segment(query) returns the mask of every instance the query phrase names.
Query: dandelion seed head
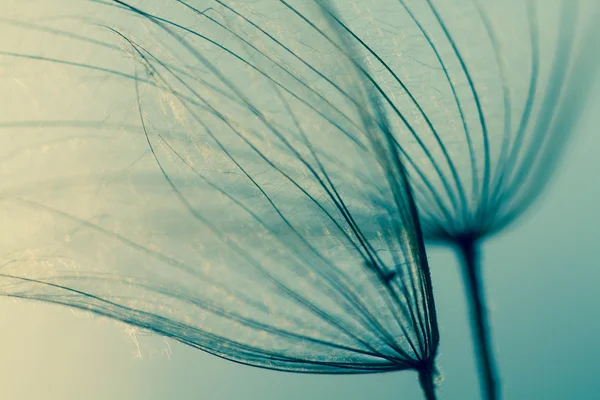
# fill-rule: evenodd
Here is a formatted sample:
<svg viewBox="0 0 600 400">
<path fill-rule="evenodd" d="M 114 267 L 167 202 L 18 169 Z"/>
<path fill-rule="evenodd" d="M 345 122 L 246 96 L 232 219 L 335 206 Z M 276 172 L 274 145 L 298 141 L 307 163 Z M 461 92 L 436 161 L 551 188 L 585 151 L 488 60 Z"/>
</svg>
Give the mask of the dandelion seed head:
<svg viewBox="0 0 600 400">
<path fill-rule="evenodd" d="M 19 255 L 11 273 L 41 281 L 49 290 L 37 297 L 83 308 L 143 327 L 217 355 L 251 365 L 302 372 L 344 373 L 431 368 L 439 337 L 420 227 L 429 239 L 454 242 L 475 241 L 503 229 L 531 205 L 544 186 L 583 109 L 598 60 L 590 55 L 596 40 L 594 4 L 583 1 L 520 2 L 406 0 L 375 2 L 213 2 L 209 11 L 192 2 L 142 10 L 117 1 L 110 39 L 124 50 L 115 69 L 87 60 L 85 80 L 108 75 L 104 96 L 117 78 L 130 89 L 120 106 L 104 107 L 102 125 L 122 128 L 91 135 L 65 134 L 65 126 L 28 126 L 29 135 L 42 129 L 49 136 L 28 148 L 16 139 L 2 168 L 3 177 L 21 169 L 42 171 L 37 179 L 1 183 L 6 221 L 27 218 L 38 222 L 18 228 L 7 244 L 29 236 L 44 243 L 48 229 L 74 267 L 54 261 L 32 261 L 57 245 L 40 246 L 34 256 Z M 59 157 L 51 167 L 40 161 L 61 149 L 73 157 Z M 16 297 L 32 296 L 13 279 L 8 286 Z M 11 83 L 20 97 L 31 96 L 19 85 Z M 37 77 L 23 80 L 25 88 L 34 88 Z M 71 173 L 84 160 L 89 168 Z M 137 118 L 125 127 L 126 114 Z"/>
</svg>

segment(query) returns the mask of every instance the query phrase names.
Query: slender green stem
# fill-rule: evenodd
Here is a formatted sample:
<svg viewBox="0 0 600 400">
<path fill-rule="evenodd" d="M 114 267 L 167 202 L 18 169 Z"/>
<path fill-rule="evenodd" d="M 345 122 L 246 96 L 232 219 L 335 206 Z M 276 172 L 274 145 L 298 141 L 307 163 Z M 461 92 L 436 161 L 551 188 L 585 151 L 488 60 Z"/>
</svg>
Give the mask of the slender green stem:
<svg viewBox="0 0 600 400">
<path fill-rule="evenodd" d="M 500 398 L 499 391 L 499 381 L 491 343 L 491 338 L 488 320 L 488 314 L 485 302 L 484 289 L 482 283 L 479 259 L 477 238 L 467 238 L 458 242 L 458 253 L 462 260 L 462 267 L 466 293 L 470 307 L 471 323 L 472 332 L 482 388 L 483 398 L 489 400 L 496 400 Z"/>
<path fill-rule="evenodd" d="M 433 369 L 427 369 L 419 370 L 419 378 L 420 384 L 425 396 L 425 400 L 436 400 L 437 398 L 435 393 L 434 376 Z"/>
</svg>

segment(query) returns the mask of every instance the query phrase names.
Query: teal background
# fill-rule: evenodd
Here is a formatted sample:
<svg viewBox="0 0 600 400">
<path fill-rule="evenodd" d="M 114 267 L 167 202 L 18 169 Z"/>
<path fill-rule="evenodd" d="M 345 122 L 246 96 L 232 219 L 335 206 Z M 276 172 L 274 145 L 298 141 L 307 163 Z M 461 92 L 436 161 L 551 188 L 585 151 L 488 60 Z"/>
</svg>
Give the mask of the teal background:
<svg viewBox="0 0 600 400">
<path fill-rule="evenodd" d="M 599 397 L 600 321 L 598 317 L 600 274 L 598 259 L 600 216 L 598 205 L 600 186 L 598 171 L 600 90 L 596 89 L 594 97 L 574 139 L 564 151 L 564 158 L 544 196 L 514 226 L 488 241 L 483 248 L 483 265 L 495 346 L 501 374 L 503 394 L 505 399 L 594 399 Z M 0 397 L 7 399 L 34 400 L 113 399 L 117 400 L 200 399 L 212 400 L 329 399 L 357 400 L 362 399 L 422 399 L 415 374 L 410 372 L 367 376 L 310 376 L 264 371 L 230 363 L 162 338 L 140 335 L 120 324 L 48 305 L 0 299 Z M 477 399 L 479 394 L 462 285 L 454 254 L 448 249 L 430 247 L 429 252 L 441 330 L 441 342 L 438 363 L 443 379 L 439 387 L 439 399 Z M 18 15 L 18 3 L 8 1 L 0 9 Z M 4 35 L 0 44 L 14 43 L 15 37 Z M 67 5 L 73 2 L 59 0 L 51 7 Z M 42 16 L 46 9 L 39 8 L 32 12 Z M 0 103 L 11 102 L 7 95 Z M 8 61 L 0 56 L 0 66 Z"/>
</svg>

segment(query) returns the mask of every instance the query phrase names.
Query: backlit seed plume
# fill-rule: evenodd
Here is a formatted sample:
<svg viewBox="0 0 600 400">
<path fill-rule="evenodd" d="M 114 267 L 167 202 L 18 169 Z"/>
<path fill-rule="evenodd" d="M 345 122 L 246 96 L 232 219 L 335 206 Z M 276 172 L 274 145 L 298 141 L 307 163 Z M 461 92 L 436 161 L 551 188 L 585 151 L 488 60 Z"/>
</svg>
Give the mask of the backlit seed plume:
<svg viewBox="0 0 600 400">
<path fill-rule="evenodd" d="M 201 6 L 177 0 L 151 10 L 116 0 L 99 8 L 121 16 L 100 29 L 111 42 L 56 27 L 20 24 L 33 31 L 44 32 L 126 59 L 122 69 L 47 55 L 34 56 L 4 52 L 4 56 L 87 74 L 83 83 L 103 80 L 96 99 L 118 79 L 118 88 L 103 121 L 48 120 L 30 124 L 9 122 L 3 128 L 33 129 L 35 145 L 19 144 L 15 133 L 12 144 L 3 154 L 2 225 L 16 227 L 3 241 L 3 295 L 35 299 L 84 309 L 135 325 L 227 359 L 263 368 L 310 373 L 369 373 L 410 369 L 418 372 L 427 399 L 435 398 L 433 384 L 434 364 L 439 338 L 431 283 L 417 210 L 402 161 L 403 155 L 387 110 L 385 92 L 374 78 L 368 54 L 328 1 L 207 2 Z M 34 243 L 18 249 L 13 243 Z"/>
<path fill-rule="evenodd" d="M 470 0 L 465 1 L 420 0 L 400 0 L 391 2 L 357 3 L 357 17 L 343 26 L 364 54 L 366 61 L 376 73 L 374 79 L 383 98 L 382 105 L 412 181 L 426 239 L 456 247 L 463 260 L 465 283 L 472 307 L 473 327 L 486 399 L 497 399 L 499 391 L 489 338 L 477 251 L 480 240 L 503 229 L 523 213 L 541 193 L 584 108 L 598 68 L 599 28 L 600 15 L 597 1 Z"/>
</svg>

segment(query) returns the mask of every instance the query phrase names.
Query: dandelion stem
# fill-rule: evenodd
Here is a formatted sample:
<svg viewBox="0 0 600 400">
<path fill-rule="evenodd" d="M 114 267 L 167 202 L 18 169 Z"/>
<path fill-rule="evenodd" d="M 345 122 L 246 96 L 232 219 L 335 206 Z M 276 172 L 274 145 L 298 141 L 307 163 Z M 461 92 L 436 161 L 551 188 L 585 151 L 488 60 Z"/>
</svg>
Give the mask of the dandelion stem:
<svg viewBox="0 0 600 400">
<path fill-rule="evenodd" d="M 457 242 L 459 255 L 462 259 L 462 270 L 463 270 L 466 293 L 470 307 L 472 333 L 477 357 L 480 376 L 482 383 L 483 398 L 489 400 L 495 400 L 500 398 L 499 394 L 497 370 L 492 350 L 491 337 L 489 328 L 488 317 L 482 284 L 481 274 L 478 251 L 478 241 L 476 236 L 470 236 L 462 238 Z"/>
<path fill-rule="evenodd" d="M 433 368 L 427 368 L 419 370 L 419 378 L 420 384 L 424 393 L 426 400 L 436 400 L 437 398 L 435 392 L 434 377 L 434 373 Z"/>
</svg>

